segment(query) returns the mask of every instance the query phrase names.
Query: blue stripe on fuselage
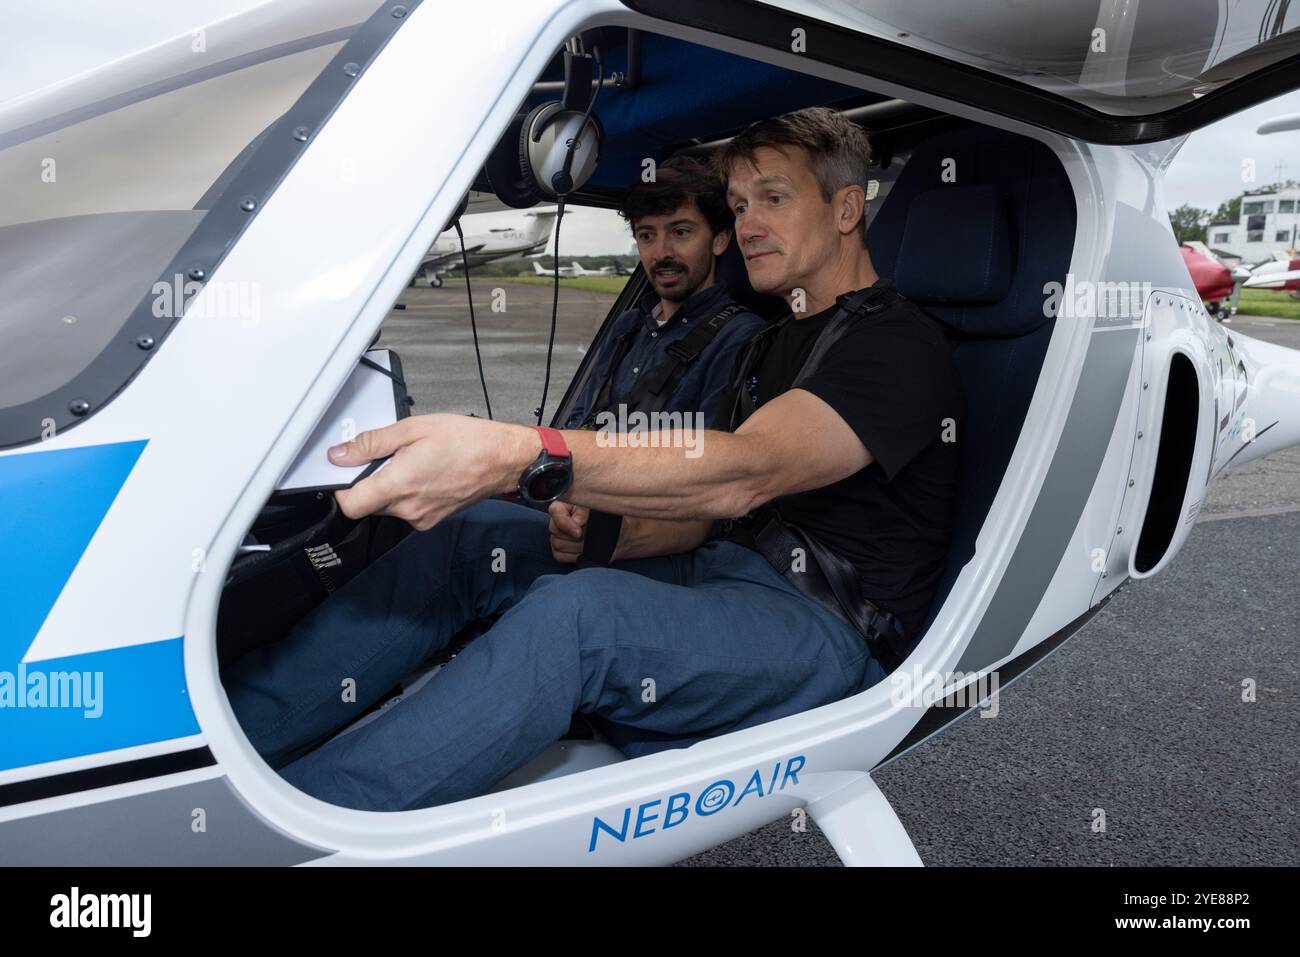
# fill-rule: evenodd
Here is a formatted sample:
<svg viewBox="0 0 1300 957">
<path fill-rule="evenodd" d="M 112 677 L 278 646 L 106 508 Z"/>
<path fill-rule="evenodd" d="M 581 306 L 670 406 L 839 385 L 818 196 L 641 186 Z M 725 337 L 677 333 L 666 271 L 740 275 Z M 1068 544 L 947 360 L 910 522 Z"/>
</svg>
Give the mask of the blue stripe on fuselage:
<svg viewBox="0 0 1300 957">
<path fill-rule="evenodd" d="M 145 440 L 0 457 L 0 770 L 197 734 L 199 729 L 187 694 L 180 637 L 24 664 L 20 664 L 146 444 Z M 114 598 L 125 603 L 140 599 L 139 594 L 122 594 Z"/>
</svg>

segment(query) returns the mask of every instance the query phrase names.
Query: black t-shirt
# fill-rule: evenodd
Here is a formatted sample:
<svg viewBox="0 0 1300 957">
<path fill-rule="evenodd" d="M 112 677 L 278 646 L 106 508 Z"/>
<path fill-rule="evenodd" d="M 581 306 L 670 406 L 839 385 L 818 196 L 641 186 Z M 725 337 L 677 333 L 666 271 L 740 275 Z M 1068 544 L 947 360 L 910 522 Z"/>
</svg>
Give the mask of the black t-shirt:
<svg viewBox="0 0 1300 957">
<path fill-rule="evenodd" d="M 912 638 L 924 622 L 950 543 L 957 482 L 958 454 L 955 438 L 960 432 L 965 404 L 950 345 L 939 324 L 910 301 L 902 299 L 856 320 L 823 357 L 815 371 L 798 386 L 825 401 L 854 431 L 875 460 L 859 472 L 831 485 L 771 501 L 783 520 L 795 525 L 853 564 L 859 573 L 865 596 L 897 616 Z M 820 313 L 790 320 L 776 332 L 756 372 L 758 406 L 788 390 L 819 336 L 839 307 L 834 306 Z M 751 541 L 743 532 L 734 537 L 743 542 Z"/>
</svg>

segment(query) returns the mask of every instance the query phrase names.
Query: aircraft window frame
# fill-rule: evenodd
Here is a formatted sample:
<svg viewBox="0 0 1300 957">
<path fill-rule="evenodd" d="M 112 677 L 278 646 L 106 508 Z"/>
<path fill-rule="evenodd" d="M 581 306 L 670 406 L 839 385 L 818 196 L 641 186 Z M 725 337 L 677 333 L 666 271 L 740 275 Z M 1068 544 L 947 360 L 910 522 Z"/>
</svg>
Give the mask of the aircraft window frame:
<svg viewBox="0 0 1300 957">
<path fill-rule="evenodd" d="M 1016 120 L 1087 142 L 1108 145 L 1136 145 L 1166 140 L 1195 131 L 1230 115 L 1293 90 L 1300 65 L 1300 53 L 1281 58 L 1177 105 L 1139 114 L 1107 113 L 1092 106 L 1027 82 L 921 49 L 810 16 L 797 14 L 757 0 L 622 0 L 628 7 L 646 16 L 737 39 L 789 55 L 795 29 L 804 44 L 802 55 L 819 62 Z"/>
<path fill-rule="evenodd" d="M 285 113 L 238 155 L 213 184 L 226 183 L 216 199 L 207 193 L 195 208 L 212 199 L 211 206 L 153 283 L 141 292 L 141 300 L 103 348 L 81 371 L 49 393 L 0 409 L 0 449 L 17 448 L 50 438 L 86 422 L 121 393 L 151 358 L 156 355 L 193 300 L 188 288 L 173 316 L 155 316 L 156 283 L 172 284 L 177 274 L 187 283 L 201 283 L 211 275 L 293 166 L 303 150 L 421 0 L 408 0 L 400 7 L 377 3 L 374 13 L 358 25 L 340 49 Z"/>
</svg>

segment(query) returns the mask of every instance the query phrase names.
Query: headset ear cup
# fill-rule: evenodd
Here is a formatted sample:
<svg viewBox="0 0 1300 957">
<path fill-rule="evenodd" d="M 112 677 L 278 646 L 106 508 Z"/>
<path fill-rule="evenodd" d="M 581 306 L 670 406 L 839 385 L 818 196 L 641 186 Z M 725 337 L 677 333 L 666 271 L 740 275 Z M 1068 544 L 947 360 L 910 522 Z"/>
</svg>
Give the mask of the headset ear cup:
<svg viewBox="0 0 1300 957">
<path fill-rule="evenodd" d="M 522 123 L 518 140 L 517 158 L 520 182 L 523 189 L 535 196 L 535 202 L 551 196 L 553 192 L 540 184 L 535 171 L 541 160 L 536 154 L 537 145 L 532 142 L 532 132 L 540 124 L 563 108 L 562 102 L 557 101 L 549 101 L 538 106 L 528 113 Z"/>
<path fill-rule="evenodd" d="M 576 161 L 570 173 L 572 181 L 571 191 L 580 190 L 597 168 L 603 144 L 604 134 L 603 127 L 597 115 L 593 111 L 588 118 L 586 127 L 581 135 L 581 139 L 585 141 L 591 139 L 591 148 L 585 151 L 581 155 L 590 157 L 590 167 L 584 172 L 582 168 L 583 163 Z M 575 116 L 580 118 L 582 114 L 574 113 Z"/>
<path fill-rule="evenodd" d="M 483 167 L 484 173 L 492 192 L 507 206 L 523 209 L 535 205 L 540 199 L 535 187 L 529 188 L 522 177 L 518 149 L 520 138 L 520 129 L 526 116 L 520 114 L 512 120 L 494 147 Z"/>
<path fill-rule="evenodd" d="M 589 119 L 589 125 L 595 134 L 595 148 L 593 153 L 595 162 L 592 170 L 579 181 L 575 181 L 575 188 L 579 188 L 587 182 L 598 167 L 603 147 L 605 132 L 598 116 L 593 112 Z"/>
</svg>

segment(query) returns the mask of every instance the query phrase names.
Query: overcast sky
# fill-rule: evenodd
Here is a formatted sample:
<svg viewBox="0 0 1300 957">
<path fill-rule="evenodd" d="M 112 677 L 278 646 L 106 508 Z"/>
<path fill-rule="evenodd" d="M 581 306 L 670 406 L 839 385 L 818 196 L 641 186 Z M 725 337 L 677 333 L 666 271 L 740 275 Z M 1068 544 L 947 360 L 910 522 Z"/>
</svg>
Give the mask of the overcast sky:
<svg viewBox="0 0 1300 957">
<path fill-rule="evenodd" d="M 0 0 L 0 102 L 58 81 L 257 4 L 261 0 Z M 1191 135 L 1172 165 L 1166 178 L 1166 198 L 1170 211 L 1186 202 L 1212 211 L 1221 202 L 1246 189 L 1256 188 L 1280 178 L 1300 180 L 1300 131 L 1258 136 L 1255 131 L 1261 121 L 1278 115 L 1300 113 L 1299 90 L 1228 118 Z M 586 255 L 631 252 L 629 230 L 614 213 L 591 209 L 570 210 L 562 224 L 561 255 Z M 518 213 L 502 213 L 480 218 L 473 230 L 519 220 Z M 1254 160 L 1255 182 L 1243 182 L 1243 160 Z"/>
<path fill-rule="evenodd" d="M 1261 136 L 1255 132 L 1261 122 L 1280 115 L 1300 114 L 1300 92 L 1292 92 L 1221 120 L 1192 134 L 1175 158 L 1166 175 L 1166 200 L 1170 211 L 1184 203 L 1213 211 L 1219 204 L 1246 189 L 1256 189 L 1276 181 L 1290 179 L 1300 181 L 1300 131 L 1282 132 Z M 1242 181 L 1245 160 L 1254 160 L 1255 182 Z M 1284 164 L 1279 176 L 1278 163 Z"/>
</svg>

